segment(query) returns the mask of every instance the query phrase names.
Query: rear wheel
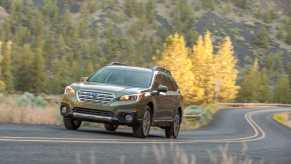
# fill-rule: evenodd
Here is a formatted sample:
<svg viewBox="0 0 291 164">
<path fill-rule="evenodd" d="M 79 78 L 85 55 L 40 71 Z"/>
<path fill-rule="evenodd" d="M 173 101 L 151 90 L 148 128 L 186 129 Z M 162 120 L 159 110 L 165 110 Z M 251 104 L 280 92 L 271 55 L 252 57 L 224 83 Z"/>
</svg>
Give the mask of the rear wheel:
<svg viewBox="0 0 291 164">
<path fill-rule="evenodd" d="M 104 126 L 107 131 L 115 131 L 118 127 L 118 125 L 116 124 L 105 123 Z"/>
<path fill-rule="evenodd" d="M 63 119 L 64 121 L 64 125 L 66 129 L 71 130 L 77 130 L 81 125 L 81 121 L 80 120 L 76 120 L 71 118 L 65 118 Z"/>
<path fill-rule="evenodd" d="M 141 138 L 147 137 L 149 135 L 150 127 L 151 129 L 152 116 L 150 111 L 150 107 L 147 106 L 142 119 L 140 123 L 137 125 L 133 127 L 133 131 L 135 136 Z"/>
<path fill-rule="evenodd" d="M 177 111 L 175 115 L 174 120 L 172 122 L 170 126 L 165 128 L 165 134 L 167 138 L 172 138 L 176 139 L 179 133 L 180 129 L 181 120 L 181 116 L 179 111 Z"/>
</svg>

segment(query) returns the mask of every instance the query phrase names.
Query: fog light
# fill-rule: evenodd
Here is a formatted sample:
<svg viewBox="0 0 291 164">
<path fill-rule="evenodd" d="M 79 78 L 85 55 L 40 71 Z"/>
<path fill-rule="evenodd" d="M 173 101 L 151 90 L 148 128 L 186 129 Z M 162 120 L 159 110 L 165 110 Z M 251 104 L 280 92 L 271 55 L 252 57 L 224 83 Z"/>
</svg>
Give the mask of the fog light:
<svg viewBox="0 0 291 164">
<path fill-rule="evenodd" d="M 128 122 L 132 122 L 133 118 L 134 117 L 130 114 L 128 114 L 125 116 L 125 120 Z"/>
<path fill-rule="evenodd" d="M 61 113 L 65 114 L 66 112 L 67 114 L 67 107 L 66 106 L 62 106 L 61 109 Z"/>
</svg>

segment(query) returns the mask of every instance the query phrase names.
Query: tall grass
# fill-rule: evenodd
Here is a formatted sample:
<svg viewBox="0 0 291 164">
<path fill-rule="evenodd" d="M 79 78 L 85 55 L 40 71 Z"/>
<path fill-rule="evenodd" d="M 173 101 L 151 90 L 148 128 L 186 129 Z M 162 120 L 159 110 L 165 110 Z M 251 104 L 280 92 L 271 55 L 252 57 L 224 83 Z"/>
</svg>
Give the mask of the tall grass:
<svg viewBox="0 0 291 164">
<path fill-rule="evenodd" d="M 161 145 L 143 146 L 141 154 L 135 158 L 139 158 L 142 161 L 147 161 L 148 160 L 155 164 L 197 164 L 204 163 L 197 159 L 198 155 L 193 154 L 189 153 L 180 146 L 175 144 L 169 145 Z M 217 152 L 206 151 L 206 155 L 203 155 L 203 162 L 207 161 L 207 163 L 212 164 L 263 164 L 264 162 L 263 160 L 259 160 L 253 161 L 252 159 L 248 158 L 246 154 L 247 148 L 246 144 L 243 144 L 242 149 L 235 153 L 230 150 L 228 145 L 219 148 Z M 86 163 L 95 164 L 100 163 L 95 155 L 99 153 L 92 150 L 88 153 L 87 159 L 83 155 L 82 158 L 85 162 L 81 161 L 81 154 L 76 152 L 75 156 L 75 164 L 81 164 Z M 131 159 L 128 159 L 126 155 L 121 155 L 117 157 L 119 160 L 119 164 L 123 164 L 132 163 Z M 153 157 L 150 160 L 149 157 Z"/>
<path fill-rule="evenodd" d="M 49 104 L 39 96 L 36 96 L 26 93 L 23 95 L 1 95 L 0 98 L 0 122 L 3 123 L 13 123 L 36 124 L 60 124 L 60 120 L 58 112 L 58 105 L 55 103 L 49 103 Z"/>
</svg>

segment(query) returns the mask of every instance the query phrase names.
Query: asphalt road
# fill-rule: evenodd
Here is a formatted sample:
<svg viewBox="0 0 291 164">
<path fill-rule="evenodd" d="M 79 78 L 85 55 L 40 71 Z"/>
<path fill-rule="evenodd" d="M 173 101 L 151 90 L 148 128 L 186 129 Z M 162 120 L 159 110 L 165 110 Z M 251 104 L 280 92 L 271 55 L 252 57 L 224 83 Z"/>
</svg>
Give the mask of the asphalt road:
<svg viewBox="0 0 291 164">
<path fill-rule="evenodd" d="M 221 160 L 226 156 L 228 160 L 233 159 L 234 163 L 252 161 L 252 163 L 263 163 L 291 164 L 291 130 L 273 121 L 271 117 L 275 112 L 291 110 L 290 109 L 277 107 L 262 107 L 255 109 L 227 109 L 219 112 L 209 126 L 196 130 L 190 130 L 182 131 L 177 140 L 171 140 L 164 138 L 163 130 L 151 130 L 151 136 L 146 139 L 142 139 L 134 138 L 131 133 L 131 129 L 126 128 L 122 128 L 115 132 L 107 132 L 103 129 L 93 128 L 81 128 L 77 131 L 68 131 L 61 127 L 50 126 L 30 125 L 0 124 L 0 164 L 31 164 L 38 163 L 87 164 L 102 163 L 115 164 L 136 164 L 165 163 L 169 164 L 174 163 L 190 164 L 191 162 L 202 163 L 214 163 Z"/>
</svg>

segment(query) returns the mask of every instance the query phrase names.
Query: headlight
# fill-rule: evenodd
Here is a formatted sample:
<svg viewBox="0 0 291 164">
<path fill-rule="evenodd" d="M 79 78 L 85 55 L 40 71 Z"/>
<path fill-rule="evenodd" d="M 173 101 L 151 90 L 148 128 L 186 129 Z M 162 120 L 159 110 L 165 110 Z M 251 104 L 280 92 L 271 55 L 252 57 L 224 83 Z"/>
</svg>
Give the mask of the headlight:
<svg viewBox="0 0 291 164">
<path fill-rule="evenodd" d="M 121 96 L 118 98 L 116 99 L 119 101 L 138 101 L 142 99 L 145 95 L 144 93 L 140 93 L 140 94 L 129 95 L 125 95 Z"/>
<path fill-rule="evenodd" d="M 75 91 L 71 86 L 67 86 L 65 89 L 64 94 L 67 96 L 71 96 L 71 97 L 75 96 Z"/>
</svg>

